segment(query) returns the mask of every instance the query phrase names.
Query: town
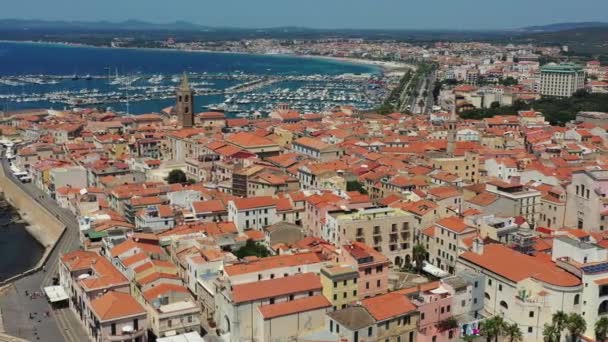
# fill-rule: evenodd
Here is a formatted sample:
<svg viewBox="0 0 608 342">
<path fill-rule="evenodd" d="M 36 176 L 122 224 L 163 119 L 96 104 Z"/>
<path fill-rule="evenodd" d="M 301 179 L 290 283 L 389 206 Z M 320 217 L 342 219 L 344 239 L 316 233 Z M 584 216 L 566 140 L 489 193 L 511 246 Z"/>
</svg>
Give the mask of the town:
<svg viewBox="0 0 608 342">
<path fill-rule="evenodd" d="M 71 106 L 63 110 L 31 109 L 0 111 L 0 141 L 2 153 L 0 185 L 5 197 L 30 221 L 30 231 L 46 250 L 39 266 L 6 282 L 0 303 L 3 333 L 30 340 L 171 342 L 192 341 L 412 342 L 487 341 L 606 341 L 608 331 L 608 111 L 597 111 L 608 102 L 608 67 L 598 60 L 574 61 L 566 57 L 567 47 L 471 42 L 436 43 L 431 46 L 332 38 L 304 43 L 259 39 L 245 42 L 162 42 L 167 49 L 323 56 L 383 66 L 383 77 L 353 75 L 319 79 L 366 92 L 346 95 L 322 93 L 325 83 L 296 95 L 289 90 L 268 94 L 249 83 L 215 93 L 227 96 L 224 105 L 258 103 L 268 111 L 254 115 L 235 115 L 223 106 L 201 106 L 196 103 L 202 91 L 186 72 L 161 90 L 163 98 L 174 98 L 173 106 L 138 115 L 72 102 L 71 93 L 61 93 L 61 102 Z M 272 79 L 240 74 L 239 79 L 254 82 L 278 82 L 293 75 Z M 35 76 L 3 77 L 5 82 L 20 82 Z M 370 92 L 380 79 L 385 90 Z M 57 82 L 70 82 L 66 75 L 53 78 Z M 254 96 L 240 87 L 255 87 Z M 305 101 L 315 99 L 313 109 Z"/>
</svg>

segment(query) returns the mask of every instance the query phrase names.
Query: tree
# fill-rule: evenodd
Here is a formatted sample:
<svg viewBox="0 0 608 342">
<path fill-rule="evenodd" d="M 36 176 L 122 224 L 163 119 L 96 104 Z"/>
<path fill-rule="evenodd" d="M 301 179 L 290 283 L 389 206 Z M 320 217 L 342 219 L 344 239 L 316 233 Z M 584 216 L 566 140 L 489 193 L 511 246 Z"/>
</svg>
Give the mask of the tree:
<svg viewBox="0 0 608 342">
<path fill-rule="evenodd" d="M 568 320 L 568 316 L 565 312 L 561 311 L 558 311 L 552 315 L 552 323 L 555 328 L 557 341 L 561 341 L 561 335 L 562 331 L 566 328 L 566 325 Z"/>
<path fill-rule="evenodd" d="M 348 181 L 346 185 L 347 191 L 357 191 L 362 194 L 366 194 L 368 193 L 366 189 L 362 183 L 357 180 L 351 180 L 353 181 Z"/>
<path fill-rule="evenodd" d="M 566 323 L 566 327 L 569 332 L 572 342 L 576 342 L 577 338 L 586 331 L 586 322 L 584 318 L 580 314 L 576 313 L 569 313 Z"/>
<path fill-rule="evenodd" d="M 490 106 L 491 109 L 496 109 L 500 107 L 500 102 L 496 101 L 495 101 L 491 103 Z"/>
<path fill-rule="evenodd" d="M 608 317 L 604 316 L 605 317 L 601 317 L 597 322 L 596 320 L 595 329 L 596 340 L 599 341 L 605 341 L 608 337 Z"/>
<path fill-rule="evenodd" d="M 421 273 L 426 256 L 427 252 L 425 247 L 421 244 L 416 244 L 418 245 L 415 245 L 412 252 L 413 254 L 413 260 L 415 261 L 416 265 L 416 269 L 418 273 Z"/>
<path fill-rule="evenodd" d="M 186 183 L 188 180 L 186 175 L 182 170 L 178 169 L 173 169 L 175 170 L 171 170 L 166 179 L 166 181 L 170 184 L 182 183 Z"/>
<path fill-rule="evenodd" d="M 498 316 L 493 317 L 485 320 L 481 326 L 482 335 L 486 337 L 486 342 L 490 342 L 493 340 L 496 342 L 498 341 L 498 337 L 503 334 L 505 330 L 506 324 L 502 317 Z"/>
<path fill-rule="evenodd" d="M 240 259 L 250 256 L 267 257 L 269 254 L 268 250 L 262 245 L 250 239 L 246 241 L 246 245 L 242 247 L 233 253 Z"/>
<path fill-rule="evenodd" d="M 504 334 L 507 338 L 509 342 L 521 342 L 523 339 L 523 335 L 519 326 L 515 323 L 511 324 L 506 324 L 504 331 Z"/>
<path fill-rule="evenodd" d="M 543 331 L 543 338 L 544 342 L 559 342 L 560 333 L 559 332 L 554 324 L 545 324 Z"/>
</svg>

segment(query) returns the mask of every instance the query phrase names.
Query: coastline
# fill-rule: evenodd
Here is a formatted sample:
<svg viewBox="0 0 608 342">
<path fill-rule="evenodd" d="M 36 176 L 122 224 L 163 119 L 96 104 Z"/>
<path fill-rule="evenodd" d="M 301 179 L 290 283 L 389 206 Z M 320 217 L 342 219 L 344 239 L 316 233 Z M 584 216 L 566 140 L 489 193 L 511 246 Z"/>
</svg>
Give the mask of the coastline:
<svg viewBox="0 0 608 342">
<path fill-rule="evenodd" d="M 121 47 L 99 46 L 94 45 L 63 42 L 31 41 L 7 40 L 0 40 L 0 43 L 29 44 L 44 45 L 51 45 L 65 47 L 84 48 L 107 49 L 139 50 L 144 51 L 182 52 L 197 53 L 225 54 L 263 56 L 268 57 L 285 57 L 296 58 L 315 59 L 354 65 L 361 65 L 375 68 L 379 70 L 384 74 L 398 73 L 402 73 L 407 69 L 411 69 L 416 67 L 405 63 L 395 62 L 380 61 L 365 59 L 344 57 L 294 54 L 275 54 L 259 53 L 243 51 L 236 52 L 232 51 L 222 51 L 199 49 L 201 50 L 189 49 L 157 48 L 139 47 Z"/>
</svg>

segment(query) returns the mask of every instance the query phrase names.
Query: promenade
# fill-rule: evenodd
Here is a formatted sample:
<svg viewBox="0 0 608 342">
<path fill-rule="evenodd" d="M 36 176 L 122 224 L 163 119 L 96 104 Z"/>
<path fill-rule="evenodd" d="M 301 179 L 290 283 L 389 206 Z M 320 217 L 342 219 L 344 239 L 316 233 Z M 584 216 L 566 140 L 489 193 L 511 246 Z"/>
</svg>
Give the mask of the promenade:
<svg viewBox="0 0 608 342">
<path fill-rule="evenodd" d="M 6 177 L 32 198 L 40 203 L 49 213 L 53 215 L 64 224 L 66 228 L 64 233 L 40 270 L 17 280 L 4 288 L 0 294 L 0 308 L 4 330 L 6 334 L 32 341 L 65 341 L 72 342 L 89 340 L 86 333 L 74 313 L 67 308 L 56 310 L 52 310 L 44 295 L 32 299 L 26 293 L 31 294 L 37 292 L 43 293 L 43 288 L 53 284 L 53 278 L 58 276 L 58 258 L 65 252 L 79 248 L 78 233 L 78 224 L 75 216 L 67 210 L 60 208 L 55 201 L 38 189 L 31 183 L 22 183 L 13 177 L 7 160 L 2 158 L 1 167 Z M 49 311 L 49 316 L 44 315 Z"/>
</svg>

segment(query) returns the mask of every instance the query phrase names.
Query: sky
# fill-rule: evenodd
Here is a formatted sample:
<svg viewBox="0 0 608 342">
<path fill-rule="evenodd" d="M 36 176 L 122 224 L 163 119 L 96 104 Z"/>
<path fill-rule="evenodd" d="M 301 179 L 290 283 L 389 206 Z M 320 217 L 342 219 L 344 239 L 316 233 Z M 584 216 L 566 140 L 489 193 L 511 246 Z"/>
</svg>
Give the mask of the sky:
<svg viewBox="0 0 608 342">
<path fill-rule="evenodd" d="M 294 26 L 316 28 L 424 29 L 504 29 L 564 22 L 597 21 L 608 21 L 608 0 L 388 0 L 32 0 L 18 1 L 4 0 L 0 17 L 15 19 L 36 19 L 82 21 L 97 21 L 101 20 L 120 21 L 131 19 L 163 23 L 181 20 L 211 26 L 253 28 L 263 28 L 285 26 Z"/>
</svg>

